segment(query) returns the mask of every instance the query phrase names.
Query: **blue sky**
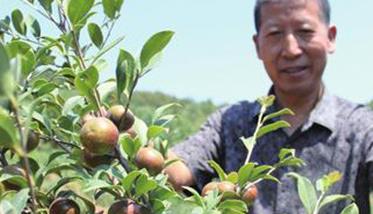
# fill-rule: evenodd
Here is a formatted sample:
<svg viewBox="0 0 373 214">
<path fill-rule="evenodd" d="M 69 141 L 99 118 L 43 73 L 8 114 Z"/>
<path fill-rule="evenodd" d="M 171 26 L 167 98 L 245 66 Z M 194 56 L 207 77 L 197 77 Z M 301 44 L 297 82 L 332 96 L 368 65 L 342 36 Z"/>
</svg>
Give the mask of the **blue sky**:
<svg viewBox="0 0 373 214">
<path fill-rule="evenodd" d="M 161 91 L 182 98 L 186 97 L 201 100 L 210 99 L 217 103 L 232 102 L 247 99 L 252 100 L 266 93 L 271 84 L 260 62 L 257 58 L 251 38 L 254 32 L 253 15 L 254 0 L 235 0 L 231 1 L 211 0 L 198 1 L 194 0 L 126 0 L 122 12 L 122 16 L 113 33 L 113 38 L 125 35 L 125 39 L 119 46 L 106 56 L 111 65 L 115 64 L 119 48 L 125 48 L 137 56 L 143 44 L 153 33 L 167 29 L 175 31 L 175 36 L 164 52 L 163 57 L 159 65 L 139 82 L 138 90 Z M 371 10 L 373 6 L 373 1 L 369 0 L 351 1 L 330 0 L 332 11 L 332 22 L 336 24 L 338 29 L 336 52 L 329 58 L 329 62 L 324 75 L 324 81 L 328 89 L 333 93 L 353 101 L 365 103 L 373 99 L 373 14 Z M 19 8 L 27 13 L 36 14 L 18 0 L 0 0 L 0 16 L 3 17 L 14 9 Z M 101 78 L 105 79 L 114 75 L 114 67 L 110 65 Z M 49 32 L 57 32 L 52 26 L 44 28 Z M 49 25 L 43 23 L 43 27 Z"/>
</svg>

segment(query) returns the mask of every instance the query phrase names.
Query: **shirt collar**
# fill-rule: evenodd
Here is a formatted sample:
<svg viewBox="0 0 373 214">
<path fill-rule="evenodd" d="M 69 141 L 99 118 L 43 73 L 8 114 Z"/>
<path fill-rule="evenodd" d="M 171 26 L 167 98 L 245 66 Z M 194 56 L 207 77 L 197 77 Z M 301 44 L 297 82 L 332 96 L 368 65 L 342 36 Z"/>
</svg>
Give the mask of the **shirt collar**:
<svg viewBox="0 0 373 214">
<path fill-rule="evenodd" d="M 328 129 L 333 132 L 335 131 L 338 111 L 339 108 L 336 101 L 336 97 L 333 95 L 324 87 L 323 93 L 320 99 L 311 112 L 308 118 L 304 124 L 301 129 L 302 132 L 307 130 L 315 123 L 324 127 Z M 281 109 L 281 108 L 276 101 L 274 104 L 267 109 L 267 114 L 275 112 Z M 275 95 L 273 86 L 269 89 L 268 95 Z M 275 122 L 278 119 L 274 119 Z"/>
<path fill-rule="evenodd" d="M 339 109 L 337 105 L 336 98 L 334 95 L 330 94 L 328 90 L 325 87 L 323 95 L 314 108 L 311 112 L 309 117 L 305 124 L 303 125 L 302 130 L 303 131 L 304 131 L 311 127 L 313 123 L 314 123 L 318 124 L 327 128 L 331 131 L 335 131 L 337 118 L 338 110 Z"/>
</svg>

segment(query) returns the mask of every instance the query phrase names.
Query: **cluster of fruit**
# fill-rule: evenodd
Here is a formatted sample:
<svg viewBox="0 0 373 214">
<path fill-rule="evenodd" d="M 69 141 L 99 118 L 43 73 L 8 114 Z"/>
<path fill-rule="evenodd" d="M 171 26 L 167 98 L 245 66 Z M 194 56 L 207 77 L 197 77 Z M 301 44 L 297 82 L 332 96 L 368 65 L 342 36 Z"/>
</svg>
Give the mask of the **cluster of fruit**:
<svg viewBox="0 0 373 214">
<path fill-rule="evenodd" d="M 258 192 L 256 187 L 255 184 L 249 185 L 241 191 L 236 187 L 238 186 L 229 181 L 213 181 L 209 183 L 208 183 L 203 187 L 201 195 L 205 196 L 211 191 L 216 190 L 223 195 L 223 199 L 234 198 L 232 199 L 239 198 L 247 204 L 250 205 L 255 201 Z"/>
<path fill-rule="evenodd" d="M 83 157 L 85 161 L 89 166 L 94 167 L 100 164 L 110 163 L 113 158 L 113 152 L 118 143 L 119 134 L 125 132 L 132 138 L 136 138 L 137 134 L 133 127 L 136 119 L 131 111 L 125 109 L 125 107 L 121 105 L 114 105 L 107 110 L 103 109 L 100 109 L 100 116 L 96 116 L 93 114 L 87 114 L 82 117 L 82 127 L 80 133 L 80 139 L 84 148 L 83 153 Z M 161 172 L 164 167 L 165 162 L 162 154 L 150 146 L 140 148 L 136 156 L 135 162 L 139 169 L 145 168 L 152 174 L 157 174 Z"/>
</svg>

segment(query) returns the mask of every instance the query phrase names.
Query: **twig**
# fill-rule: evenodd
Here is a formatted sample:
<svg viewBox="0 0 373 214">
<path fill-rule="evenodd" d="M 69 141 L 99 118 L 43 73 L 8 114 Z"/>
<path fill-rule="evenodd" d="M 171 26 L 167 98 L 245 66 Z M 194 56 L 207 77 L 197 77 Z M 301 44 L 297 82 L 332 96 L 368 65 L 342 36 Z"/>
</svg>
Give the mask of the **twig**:
<svg viewBox="0 0 373 214">
<path fill-rule="evenodd" d="M 72 147 L 80 149 L 80 147 L 79 146 L 69 142 L 66 142 L 57 138 L 56 136 L 51 137 L 46 135 L 42 135 L 39 137 L 43 140 L 50 141 L 56 142 L 55 143 L 59 146 L 65 151 L 69 153 L 71 153 L 71 152 L 66 146 Z"/>
<path fill-rule="evenodd" d="M 114 151 L 115 153 L 116 158 L 120 161 L 119 162 L 125 170 L 126 172 L 130 172 L 131 170 L 128 164 L 126 159 L 121 155 L 120 151 L 119 146 L 116 146 Z"/>
<path fill-rule="evenodd" d="M 24 167 L 29 188 L 30 188 L 31 196 L 31 205 L 33 213 L 36 213 L 37 208 L 36 205 L 36 197 L 32 179 L 31 174 L 30 176 L 31 170 L 29 160 L 27 156 L 27 152 L 25 155 L 25 151 L 27 151 L 27 147 L 25 139 L 25 134 L 28 134 L 23 132 L 19 116 L 18 107 L 14 97 L 11 97 L 10 100 L 11 106 L 14 113 L 16 122 L 16 126 L 20 135 L 20 139 L 22 147 L 22 152 L 23 154 L 21 155 L 24 162 Z"/>
</svg>

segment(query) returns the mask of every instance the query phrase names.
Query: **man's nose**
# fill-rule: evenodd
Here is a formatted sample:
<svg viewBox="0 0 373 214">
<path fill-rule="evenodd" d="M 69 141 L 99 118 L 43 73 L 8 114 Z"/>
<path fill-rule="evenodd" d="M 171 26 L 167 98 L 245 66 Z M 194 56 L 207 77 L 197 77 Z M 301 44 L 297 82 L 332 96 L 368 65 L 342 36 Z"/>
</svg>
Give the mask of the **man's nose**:
<svg viewBox="0 0 373 214">
<path fill-rule="evenodd" d="M 301 55 L 302 54 L 302 50 L 298 40 L 297 39 L 293 34 L 287 34 L 284 38 L 282 51 L 282 55 L 287 58 L 295 58 Z"/>
</svg>

